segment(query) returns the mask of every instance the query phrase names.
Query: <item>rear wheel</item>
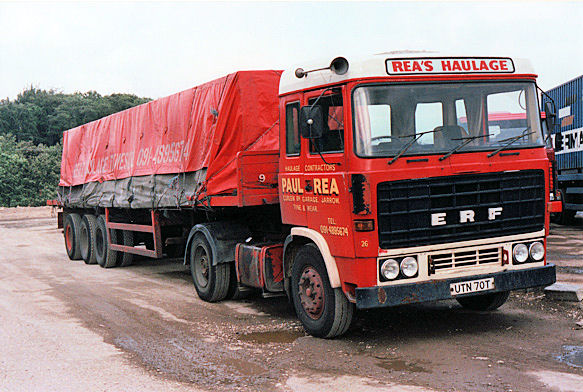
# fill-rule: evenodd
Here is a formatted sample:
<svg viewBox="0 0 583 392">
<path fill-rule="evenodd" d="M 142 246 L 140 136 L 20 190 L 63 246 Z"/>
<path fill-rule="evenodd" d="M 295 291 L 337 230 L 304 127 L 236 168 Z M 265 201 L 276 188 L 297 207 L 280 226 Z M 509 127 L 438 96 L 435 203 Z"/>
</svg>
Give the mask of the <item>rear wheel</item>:
<svg viewBox="0 0 583 392">
<path fill-rule="evenodd" d="M 234 264 L 229 264 L 230 274 L 230 279 L 228 291 L 226 299 L 238 300 L 248 298 L 252 294 L 254 290 L 252 288 L 240 286 L 237 279 L 236 272 L 236 268 Z"/>
<path fill-rule="evenodd" d="M 296 313 L 308 333 L 316 337 L 331 338 L 344 334 L 349 328 L 353 318 L 354 304 L 350 303 L 340 288 L 333 289 L 330 284 L 324 262 L 320 253 L 314 245 L 309 244 L 302 247 L 295 256 L 292 268 L 291 285 L 292 299 Z"/>
<path fill-rule="evenodd" d="M 467 297 L 457 298 L 457 300 L 464 308 L 472 310 L 481 311 L 489 311 L 497 309 L 505 303 L 509 296 L 510 291 L 505 291 L 503 292 L 493 293 L 489 294 L 485 294 Z"/>
<path fill-rule="evenodd" d="M 122 254 L 119 255 L 120 261 L 119 267 L 125 267 L 133 264 L 134 254 L 123 252 L 117 252 Z M 123 230 L 122 233 L 123 245 L 125 246 L 134 247 L 134 233 L 131 231 Z"/>
<path fill-rule="evenodd" d="M 96 252 L 95 245 L 95 237 L 94 233 L 97 225 L 97 220 L 95 216 L 87 214 L 83 216 L 81 223 L 80 234 L 80 249 L 82 258 L 86 264 L 96 264 L 97 262 L 95 252 Z"/>
<path fill-rule="evenodd" d="M 190 268 L 195 288 L 200 298 L 208 302 L 215 302 L 220 301 L 226 298 L 229 290 L 230 272 L 230 265 L 227 263 L 221 263 L 213 266 L 213 254 L 210 245 L 205 237 L 202 233 L 197 233 L 191 241 L 189 263 L 190 261 Z"/>
<path fill-rule="evenodd" d="M 67 254 L 70 260 L 81 260 L 80 241 L 79 243 L 80 233 L 81 219 L 80 215 L 75 213 L 71 213 L 66 216 L 64 227 L 64 235 L 65 243 Z"/>
<path fill-rule="evenodd" d="M 108 245 L 106 224 L 104 216 L 100 215 L 97 219 L 97 223 L 95 233 L 95 238 L 96 260 L 99 265 L 104 268 L 111 268 L 117 266 L 118 263 L 119 253 L 110 249 Z M 113 244 L 117 243 L 117 230 L 110 230 L 110 239 Z"/>
</svg>

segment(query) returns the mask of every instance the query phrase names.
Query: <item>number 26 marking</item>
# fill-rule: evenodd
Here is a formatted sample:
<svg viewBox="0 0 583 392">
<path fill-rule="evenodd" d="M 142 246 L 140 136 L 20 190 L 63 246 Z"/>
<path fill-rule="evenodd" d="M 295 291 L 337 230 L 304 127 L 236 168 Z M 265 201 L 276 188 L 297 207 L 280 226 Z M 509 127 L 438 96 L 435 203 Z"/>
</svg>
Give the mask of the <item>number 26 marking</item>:
<svg viewBox="0 0 583 392">
<path fill-rule="evenodd" d="M 361 247 L 364 248 L 368 247 L 369 246 L 368 241 L 369 240 L 361 240 Z"/>
</svg>

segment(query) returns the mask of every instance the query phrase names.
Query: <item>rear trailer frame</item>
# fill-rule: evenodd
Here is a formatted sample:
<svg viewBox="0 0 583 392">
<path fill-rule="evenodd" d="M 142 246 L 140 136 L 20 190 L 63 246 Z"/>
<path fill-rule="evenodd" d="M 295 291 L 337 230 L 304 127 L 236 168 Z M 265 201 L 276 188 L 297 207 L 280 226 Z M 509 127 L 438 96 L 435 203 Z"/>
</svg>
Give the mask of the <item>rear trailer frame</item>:
<svg viewBox="0 0 583 392">
<path fill-rule="evenodd" d="M 159 220 L 159 212 L 156 210 L 151 210 L 151 225 L 124 223 L 112 222 L 110 219 L 110 208 L 105 208 L 105 216 L 107 231 L 107 238 L 109 247 L 113 250 L 117 251 L 145 256 L 153 258 L 161 258 L 163 255 L 161 230 Z M 154 249 L 153 250 L 118 244 L 111 243 L 110 229 L 138 232 L 151 233 L 153 236 Z"/>
</svg>

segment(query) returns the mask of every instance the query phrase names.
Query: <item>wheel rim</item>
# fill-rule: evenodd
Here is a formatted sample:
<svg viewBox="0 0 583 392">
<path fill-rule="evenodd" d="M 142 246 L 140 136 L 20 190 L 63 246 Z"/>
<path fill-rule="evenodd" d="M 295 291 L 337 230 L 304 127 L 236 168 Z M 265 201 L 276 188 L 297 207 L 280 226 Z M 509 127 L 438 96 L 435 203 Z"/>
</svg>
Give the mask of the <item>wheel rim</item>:
<svg viewBox="0 0 583 392">
<path fill-rule="evenodd" d="M 205 287 L 208 285 L 209 277 L 209 269 L 210 267 L 208 254 L 206 250 L 203 246 L 199 245 L 195 250 L 193 264 L 194 262 L 194 268 L 195 276 L 196 280 L 200 287 Z"/>
<path fill-rule="evenodd" d="M 316 320 L 320 318 L 322 314 L 325 300 L 322 277 L 314 267 L 310 266 L 306 266 L 301 274 L 298 285 L 298 292 L 300 299 L 301 305 L 306 314 L 312 319 Z"/>
<path fill-rule="evenodd" d="M 69 225 L 66 227 L 65 234 L 65 239 L 67 250 L 70 251 L 72 247 L 72 229 L 71 225 Z"/>
</svg>

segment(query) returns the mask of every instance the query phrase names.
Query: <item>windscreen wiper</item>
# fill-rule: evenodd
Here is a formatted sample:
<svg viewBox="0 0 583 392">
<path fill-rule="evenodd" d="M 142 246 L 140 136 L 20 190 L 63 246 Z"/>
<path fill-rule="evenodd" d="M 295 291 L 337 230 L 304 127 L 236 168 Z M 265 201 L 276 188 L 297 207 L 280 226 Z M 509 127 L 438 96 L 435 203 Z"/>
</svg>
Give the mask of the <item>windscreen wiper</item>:
<svg viewBox="0 0 583 392">
<path fill-rule="evenodd" d="M 464 137 L 451 139 L 452 140 L 463 140 L 463 142 L 459 144 L 451 150 L 439 158 L 439 162 L 444 160 L 474 140 L 485 137 L 492 136 L 492 134 L 485 134 L 487 135 L 472 136 L 468 137 Z"/>
<path fill-rule="evenodd" d="M 414 134 L 400 136 L 401 138 L 414 137 L 414 138 L 401 148 L 397 153 L 388 163 L 389 165 L 393 163 L 407 151 L 419 138 L 426 134 L 430 133 L 434 133 L 442 130 L 442 128 L 441 127 L 437 127 L 432 130 L 418 133 Z"/>
<path fill-rule="evenodd" d="M 522 138 L 535 133 L 535 131 L 533 131 L 526 133 L 526 132 L 530 130 L 530 127 L 524 130 L 521 134 L 505 139 L 504 139 L 499 142 L 507 142 L 496 150 L 492 152 L 487 155 L 488 158 L 494 156 L 511 145 L 518 140 Z"/>
</svg>

